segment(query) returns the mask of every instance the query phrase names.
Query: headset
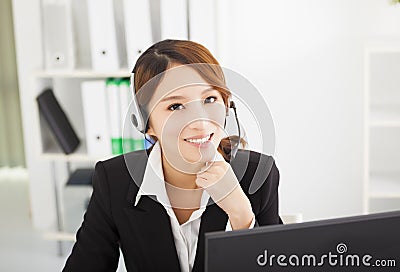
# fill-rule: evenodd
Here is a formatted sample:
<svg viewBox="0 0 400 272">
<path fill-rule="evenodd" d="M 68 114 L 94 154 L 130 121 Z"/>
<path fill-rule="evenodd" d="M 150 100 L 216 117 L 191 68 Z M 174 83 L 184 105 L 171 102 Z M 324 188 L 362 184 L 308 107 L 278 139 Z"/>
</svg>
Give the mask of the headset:
<svg viewBox="0 0 400 272">
<path fill-rule="evenodd" d="M 130 76 L 130 89 L 132 93 L 132 108 L 133 112 L 131 115 L 131 121 L 135 128 L 141 133 L 145 135 L 147 130 L 146 121 L 144 118 L 143 110 L 139 104 L 136 98 L 136 94 L 134 85 L 134 81 L 135 69 L 133 69 Z M 237 116 L 236 107 L 235 103 L 229 99 L 228 102 L 229 107 L 226 111 L 226 116 L 229 116 L 229 110 L 231 107 L 234 111 L 237 126 L 238 134 L 238 139 L 230 139 L 233 147 L 230 151 L 223 150 L 228 154 L 230 154 L 230 157 L 233 158 L 235 157 L 238 150 L 240 141 L 241 133 L 239 121 Z M 226 124 L 226 119 L 225 117 L 224 129 Z M 144 138 L 148 141 L 147 137 Z"/>
</svg>

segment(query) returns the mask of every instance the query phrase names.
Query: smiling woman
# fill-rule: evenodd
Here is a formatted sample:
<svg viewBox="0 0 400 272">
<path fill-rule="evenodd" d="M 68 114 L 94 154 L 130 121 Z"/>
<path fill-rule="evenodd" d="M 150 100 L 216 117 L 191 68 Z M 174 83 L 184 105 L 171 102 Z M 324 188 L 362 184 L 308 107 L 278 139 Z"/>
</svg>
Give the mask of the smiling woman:
<svg viewBox="0 0 400 272">
<path fill-rule="evenodd" d="M 133 123 L 140 131 L 154 140 L 154 145 L 148 150 L 136 151 L 97 163 L 92 181 L 94 190 L 83 222 L 77 234 L 77 241 L 63 271 L 116 271 L 120 246 L 123 253 L 127 271 L 204 271 L 205 232 L 255 228 L 261 225 L 283 224 L 278 212 L 278 196 L 279 172 L 272 157 L 265 154 L 243 149 L 236 150 L 235 156 L 231 155 L 232 136 L 226 138 L 225 131 L 226 117 L 229 111 L 231 94 L 226 85 L 223 71 L 217 61 L 205 47 L 192 41 L 176 40 L 164 40 L 153 45 L 140 56 L 134 68 L 134 85 L 135 103 L 140 112 L 142 128 L 135 116 Z M 261 185 L 255 193 L 249 194 L 249 188 L 254 179 Z M 154 262 L 154 256 L 160 259 Z"/>
</svg>

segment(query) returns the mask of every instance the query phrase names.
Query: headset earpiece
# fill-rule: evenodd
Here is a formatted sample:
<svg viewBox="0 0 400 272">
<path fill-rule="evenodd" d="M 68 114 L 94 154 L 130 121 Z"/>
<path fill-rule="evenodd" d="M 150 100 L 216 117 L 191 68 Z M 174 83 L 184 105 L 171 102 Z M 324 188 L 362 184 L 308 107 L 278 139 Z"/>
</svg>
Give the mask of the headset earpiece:
<svg viewBox="0 0 400 272">
<path fill-rule="evenodd" d="M 228 98 L 227 106 L 228 105 L 226 108 L 226 116 L 229 116 L 229 112 L 230 108 L 234 108 L 231 106 L 234 105 L 233 101 L 232 101 Z"/>
<path fill-rule="evenodd" d="M 134 86 L 134 72 L 132 71 L 130 79 L 130 87 L 132 95 L 132 106 L 133 112 L 131 116 L 131 121 L 134 126 L 140 132 L 144 134 L 145 134 L 145 126 L 141 110 L 136 98 L 136 94 Z"/>
<path fill-rule="evenodd" d="M 136 117 L 135 114 L 132 114 L 131 117 L 131 121 L 133 125 L 137 128 L 138 128 L 138 122 Z"/>
</svg>

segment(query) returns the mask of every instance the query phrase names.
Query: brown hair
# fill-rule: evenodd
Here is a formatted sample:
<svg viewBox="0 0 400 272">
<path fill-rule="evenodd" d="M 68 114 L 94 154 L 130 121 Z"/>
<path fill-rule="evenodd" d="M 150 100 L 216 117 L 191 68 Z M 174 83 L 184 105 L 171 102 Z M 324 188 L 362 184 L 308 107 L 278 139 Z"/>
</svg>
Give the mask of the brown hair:
<svg viewBox="0 0 400 272">
<path fill-rule="evenodd" d="M 226 86 L 225 78 L 222 70 L 218 62 L 210 52 L 205 47 L 198 43 L 186 40 L 174 40 L 168 39 L 156 43 L 147 49 L 138 59 L 133 70 L 134 74 L 134 85 L 136 94 L 147 83 L 154 77 L 166 71 L 173 64 L 194 64 L 199 63 L 211 65 L 201 65 L 193 67 L 201 76 L 205 80 L 216 89 L 219 91 L 224 101 L 225 105 L 228 110 L 231 93 Z M 236 136 L 231 136 L 222 139 L 217 149 L 226 160 L 230 160 L 231 146 L 231 141 L 241 142 L 243 146 L 247 145 L 245 140 Z M 138 97 L 139 106 L 143 117 L 146 122 L 146 132 L 148 129 L 148 114 L 146 106 L 153 94 L 144 94 L 140 93 L 140 97 Z M 161 79 L 159 76 L 156 81 L 152 80 L 151 83 L 153 88 L 145 88 L 155 90 Z M 150 136 L 152 140 L 157 141 L 156 137 Z"/>
</svg>

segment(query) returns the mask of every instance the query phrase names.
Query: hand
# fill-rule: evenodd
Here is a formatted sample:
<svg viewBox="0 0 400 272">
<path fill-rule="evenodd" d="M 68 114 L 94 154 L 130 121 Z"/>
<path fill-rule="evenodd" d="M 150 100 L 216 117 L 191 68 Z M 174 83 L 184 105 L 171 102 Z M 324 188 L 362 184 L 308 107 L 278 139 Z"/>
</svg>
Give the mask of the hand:
<svg viewBox="0 0 400 272">
<path fill-rule="evenodd" d="M 197 175 L 196 182 L 197 186 L 204 188 L 217 205 L 228 214 L 232 229 L 247 228 L 249 227 L 254 215 L 252 211 L 251 204 L 249 200 L 243 191 L 230 164 L 223 160 L 219 161 L 215 161 L 207 163 L 206 166 L 202 167 L 200 171 Z"/>
</svg>

